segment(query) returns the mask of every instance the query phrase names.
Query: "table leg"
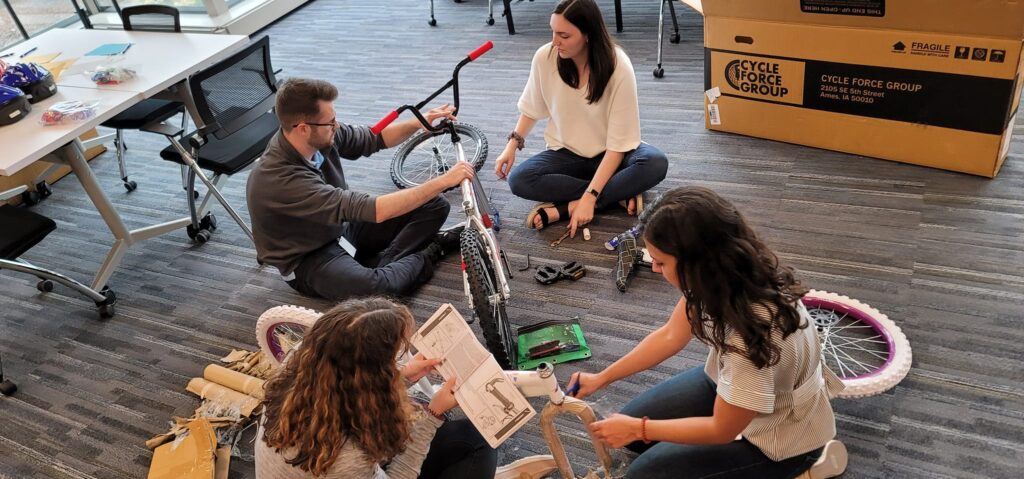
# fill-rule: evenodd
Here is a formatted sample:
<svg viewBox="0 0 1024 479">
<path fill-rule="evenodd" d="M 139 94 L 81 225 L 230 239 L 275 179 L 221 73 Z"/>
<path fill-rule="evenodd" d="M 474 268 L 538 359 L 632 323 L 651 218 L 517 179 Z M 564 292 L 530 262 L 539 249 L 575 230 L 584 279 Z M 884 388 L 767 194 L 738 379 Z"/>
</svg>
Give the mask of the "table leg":
<svg viewBox="0 0 1024 479">
<path fill-rule="evenodd" d="M 616 31 L 620 33 L 623 31 L 622 20 L 621 4 L 621 0 L 615 0 L 614 4 L 615 6 Z"/>
<path fill-rule="evenodd" d="M 132 236 L 118 213 L 100 186 L 98 180 L 86 161 L 82 142 L 77 139 L 61 148 L 61 154 L 72 169 L 83 188 L 113 235 L 115 240 L 106 259 L 94 278 L 92 288 L 98 290 L 103 288 L 123 258 L 125 251 L 132 243 Z"/>
<path fill-rule="evenodd" d="M 504 13 L 509 31 L 509 35 L 514 35 L 515 31 L 511 8 L 511 0 L 503 0 L 504 6 Z"/>
</svg>

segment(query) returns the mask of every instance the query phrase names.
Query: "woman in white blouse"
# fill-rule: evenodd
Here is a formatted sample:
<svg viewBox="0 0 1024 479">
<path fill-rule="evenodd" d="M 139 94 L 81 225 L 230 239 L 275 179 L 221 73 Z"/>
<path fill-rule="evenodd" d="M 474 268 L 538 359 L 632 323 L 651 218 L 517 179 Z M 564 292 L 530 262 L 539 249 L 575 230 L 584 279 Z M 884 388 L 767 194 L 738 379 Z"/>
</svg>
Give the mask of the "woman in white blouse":
<svg viewBox="0 0 1024 479">
<path fill-rule="evenodd" d="M 551 15 L 552 42 L 539 48 L 533 58 L 529 79 L 518 103 L 520 117 L 496 163 L 495 173 L 500 178 L 507 178 L 512 193 L 520 197 L 541 202 L 527 216 L 527 227 L 539 229 L 557 221 L 568 220 L 571 234 L 591 221 L 595 212 L 617 204 L 625 206 L 629 214 L 636 214 L 642 206 L 640 194 L 664 180 L 668 162 L 662 151 L 641 141 L 636 80 L 629 57 L 610 38 L 599 9 L 593 0 L 562 0 Z M 537 121 L 549 119 L 544 135 L 547 148 L 514 169 L 516 152 L 523 149 L 526 137 Z"/>
<path fill-rule="evenodd" d="M 829 398 L 844 388 L 840 381 L 821 361 L 821 342 L 800 299 L 807 291 L 759 238 L 732 204 L 706 188 L 686 187 L 668 191 L 643 218 L 645 243 L 653 259 L 653 269 L 683 293 L 667 323 L 650 334 L 628 354 L 597 374 L 575 373 L 570 380 L 570 391 L 577 387 L 576 397 L 585 397 L 615 381 L 653 367 L 678 353 L 695 337 L 710 348 L 705 365 L 681 373 L 640 394 L 615 415 L 591 425 L 596 438 L 613 447 L 626 447 L 641 454 L 630 465 L 626 478 L 793 478 L 812 467 L 813 478 L 835 477 L 845 466 L 845 449 L 835 440 L 836 424 Z"/>
</svg>

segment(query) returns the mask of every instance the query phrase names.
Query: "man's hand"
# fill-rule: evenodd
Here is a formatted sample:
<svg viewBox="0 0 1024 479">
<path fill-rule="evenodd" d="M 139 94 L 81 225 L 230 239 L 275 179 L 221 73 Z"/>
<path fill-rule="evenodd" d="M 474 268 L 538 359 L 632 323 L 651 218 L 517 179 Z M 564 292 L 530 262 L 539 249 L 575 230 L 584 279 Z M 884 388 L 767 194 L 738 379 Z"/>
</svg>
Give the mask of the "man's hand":
<svg viewBox="0 0 1024 479">
<path fill-rule="evenodd" d="M 619 414 L 614 414 L 609 418 L 591 423 L 589 428 L 594 437 L 607 446 L 614 448 L 620 448 L 635 441 L 642 440 L 642 419 Z"/>
<path fill-rule="evenodd" d="M 425 113 L 424 116 L 429 124 L 433 125 L 435 120 L 442 118 L 447 118 L 455 122 L 456 118 L 453 114 L 455 107 L 445 104 L 437 108 L 432 109 Z"/>
<path fill-rule="evenodd" d="M 593 218 L 596 199 L 591 193 L 584 193 L 583 197 L 578 201 L 572 213 L 570 222 L 568 227 L 570 231 L 570 236 L 574 239 L 578 228 L 581 228 L 588 224 Z"/>
<path fill-rule="evenodd" d="M 516 149 L 517 148 L 510 143 L 503 151 L 496 160 L 495 173 L 499 179 L 506 179 L 515 162 Z"/>
<path fill-rule="evenodd" d="M 439 177 L 446 189 L 459 186 L 463 180 L 470 179 L 475 175 L 475 170 L 468 162 L 458 162 L 448 171 L 443 175 Z"/>
<path fill-rule="evenodd" d="M 435 367 L 443 361 L 437 358 L 431 359 L 426 359 L 422 353 L 418 353 L 407 363 L 401 372 L 402 376 L 408 381 L 413 382 L 417 381 L 434 371 Z"/>
</svg>

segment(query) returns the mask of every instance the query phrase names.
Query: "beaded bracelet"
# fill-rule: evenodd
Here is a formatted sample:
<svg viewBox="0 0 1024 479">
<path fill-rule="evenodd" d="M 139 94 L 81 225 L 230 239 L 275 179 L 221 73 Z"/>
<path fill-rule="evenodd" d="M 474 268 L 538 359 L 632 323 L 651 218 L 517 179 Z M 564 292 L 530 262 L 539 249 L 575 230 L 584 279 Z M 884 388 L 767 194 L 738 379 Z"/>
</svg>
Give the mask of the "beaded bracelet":
<svg viewBox="0 0 1024 479">
<path fill-rule="evenodd" d="M 446 421 L 446 416 L 444 413 L 438 414 L 433 411 L 428 404 L 422 404 L 423 410 L 435 418 L 441 421 Z"/>
<path fill-rule="evenodd" d="M 651 442 L 648 438 L 646 430 L 646 425 L 649 418 L 648 416 L 643 416 L 641 424 L 641 439 L 645 444 L 649 444 Z"/>
</svg>

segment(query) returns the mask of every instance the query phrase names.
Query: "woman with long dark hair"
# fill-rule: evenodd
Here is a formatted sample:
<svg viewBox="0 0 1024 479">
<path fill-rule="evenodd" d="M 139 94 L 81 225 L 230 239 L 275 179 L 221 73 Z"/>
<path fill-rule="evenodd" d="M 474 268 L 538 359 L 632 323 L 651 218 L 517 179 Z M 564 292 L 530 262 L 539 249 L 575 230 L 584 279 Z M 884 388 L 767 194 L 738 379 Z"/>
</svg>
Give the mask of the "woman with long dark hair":
<svg viewBox="0 0 1024 479">
<path fill-rule="evenodd" d="M 642 219 L 645 243 L 653 259 L 653 269 L 683 293 L 667 323 L 646 337 L 634 350 L 597 374 L 575 373 L 569 384 L 579 383 L 578 397 L 584 397 L 620 379 L 655 366 L 682 350 L 695 337 L 711 349 L 704 368 L 693 368 L 655 386 L 627 404 L 620 413 L 591 425 L 598 439 L 613 447 L 626 447 L 641 454 L 630 466 L 627 477 L 644 479 L 706 477 L 792 478 L 810 468 L 823 455 L 843 454 L 834 439 L 837 426 L 828 398 L 843 388 L 837 377 L 821 361 L 821 342 L 800 299 L 808 291 L 795 279 L 793 269 L 780 265 L 777 257 L 757 236 L 734 205 L 704 187 L 684 187 L 667 192 Z M 843 471 L 816 467 L 817 477 L 830 477 Z"/>
<path fill-rule="evenodd" d="M 595 212 L 617 204 L 625 205 L 630 215 L 642 210 L 641 194 L 663 180 L 667 171 L 667 158 L 663 152 L 641 141 L 636 79 L 629 57 L 611 39 L 595 0 L 562 0 L 556 7 L 550 21 L 552 41 L 539 48 L 533 57 L 529 79 L 518 102 L 520 117 L 496 163 L 495 173 L 500 178 L 507 178 L 512 194 L 540 202 L 527 217 L 527 227 L 540 229 L 554 222 L 568 220 L 571 234 L 591 221 Z M 513 169 L 517 150 L 523 150 L 526 137 L 537 122 L 548 119 L 544 135 L 547 149 Z"/>
<path fill-rule="evenodd" d="M 468 420 L 445 421 L 444 413 L 456 406 L 453 381 L 446 383 L 427 404 L 418 403 L 408 397 L 406 381 L 415 382 L 431 371 L 438 361 L 417 356 L 400 370 L 395 358 L 408 350 L 414 323 L 408 308 L 380 298 L 344 301 L 319 318 L 281 370 L 267 383 L 264 418 L 257 435 L 256 472 L 258 479 L 341 478 L 494 478 L 497 456 Z"/>
</svg>

